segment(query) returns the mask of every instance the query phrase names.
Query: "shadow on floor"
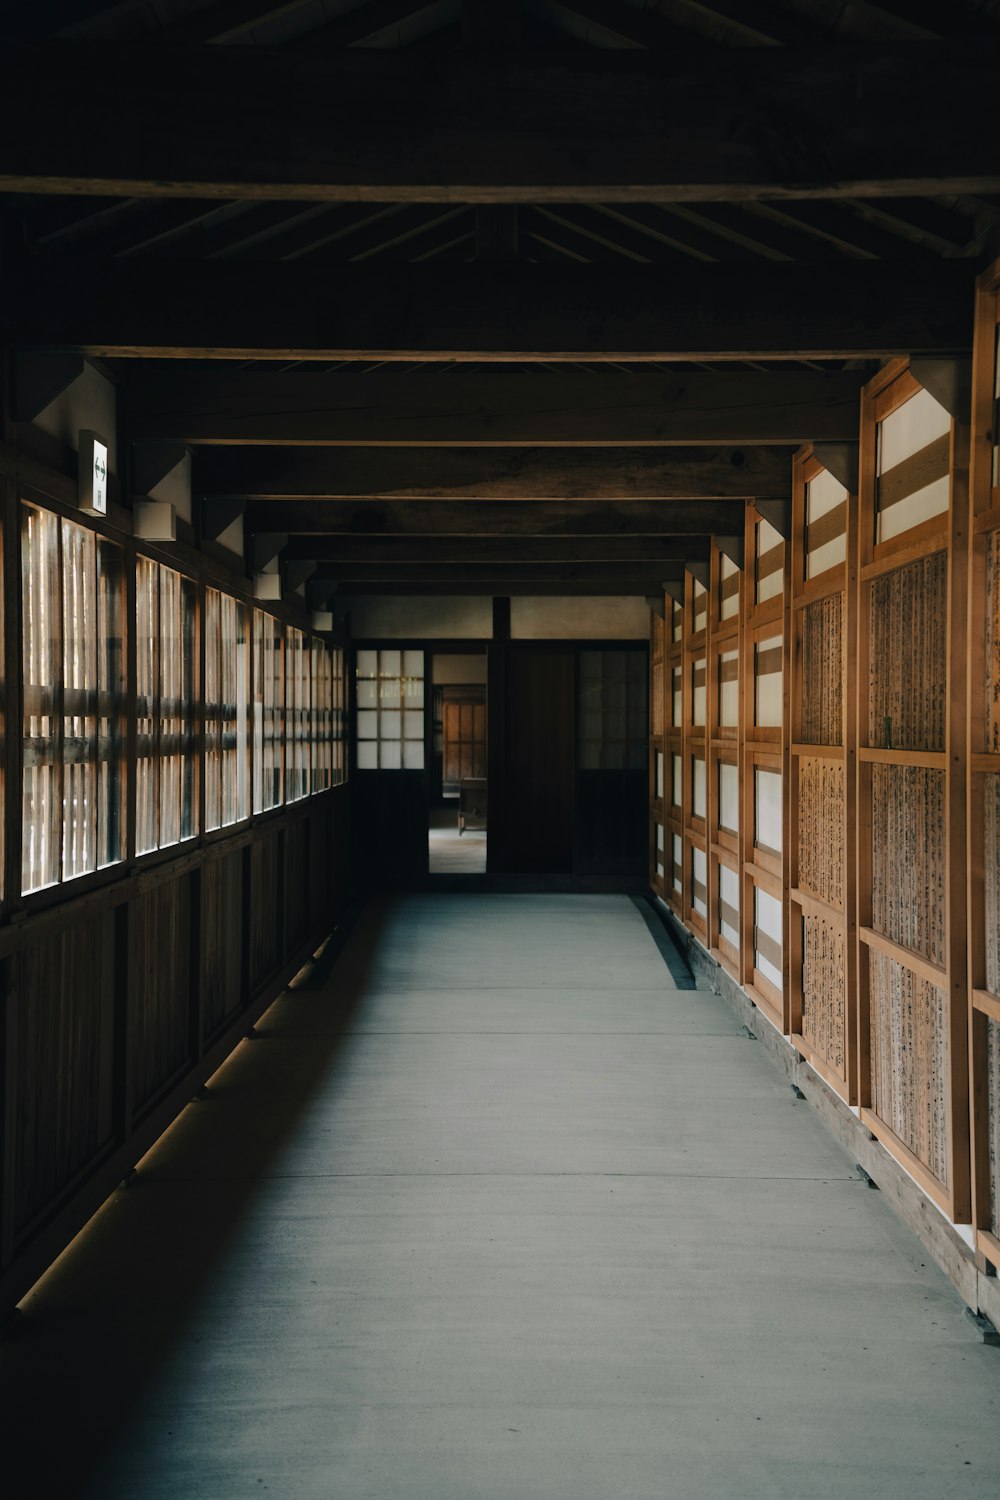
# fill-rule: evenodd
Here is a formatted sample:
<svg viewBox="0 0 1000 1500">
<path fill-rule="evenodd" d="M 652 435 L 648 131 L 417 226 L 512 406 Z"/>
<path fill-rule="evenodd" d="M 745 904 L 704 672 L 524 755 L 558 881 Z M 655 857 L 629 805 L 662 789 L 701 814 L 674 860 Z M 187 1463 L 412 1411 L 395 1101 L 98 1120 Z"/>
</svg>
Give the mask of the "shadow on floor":
<svg viewBox="0 0 1000 1500">
<path fill-rule="evenodd" d="M 22 1473 L 25 1488 L 6 1492 L 44 1496 L 47 1500 L 80 1495 L 149 1385 L 169 1364 L 172 1347 L 189 1334 L 203 1289 L 268 1182 L 269 1171 L 315 1096 L 344 1065 L 349 1030 L 364 994 L 385 905 L 374 901 L 360 915 L 345 947 L 333 938 L 310 975 L 280 996 L 212 1078 L 202 1097 L 190 1104 L 141 1162 L 131 1185 L 114 1192 L 62 1256 L 23 1300 L 0 1346 L 0 1398 L 3 1402 L 6 1474 Z M 305 1073 L 296 1071 L 296 1087 L 269 1094 L 265 1127 L 253 1133 L 238 1129 L 244 1112 L 225 1107 L 254 1085 L 262 1068 L 273 1068 L 273 1047 L 281 1043 L 283 1016 L 306 1005 L 323 1006 Z M 201 1186 L 199 1212 L 190 1212 L 192 1184 Z M 318 993 L 337 965 L 337 990 Z"/>
</svg>

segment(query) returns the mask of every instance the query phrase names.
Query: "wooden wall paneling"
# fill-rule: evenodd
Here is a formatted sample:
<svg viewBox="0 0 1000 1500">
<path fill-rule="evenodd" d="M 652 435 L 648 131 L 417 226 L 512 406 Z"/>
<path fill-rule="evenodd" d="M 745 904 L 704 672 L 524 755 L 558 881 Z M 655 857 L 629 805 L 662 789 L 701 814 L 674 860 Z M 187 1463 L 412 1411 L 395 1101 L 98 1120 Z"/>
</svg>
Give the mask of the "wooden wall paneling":
<svg viewBox="0 0 1000 1500">
<path fill-rule="evenodd" d="M 968 427 L 935 411 L 931 420 L 947 425 L 948 510 L 929 517 L 914 503 L 911 526 L 879 541 L 880 453 L 880 426 L 923 392 L 903 360 L 888 365 L 863 391 L 858 538 L 857 847 L 859 1097 L 863 1119 L 954 1221 L 970 1216 L 969 1011 L 966 945 L 966 819 L 968 568 Z M 925 446 L 913 459 L 893 457 L 893 485 L 907 494 L 934 481 L 929 472 L 897 482 L 927 451 Z M 906 441 L 920 442 L 923 423 Z"/>
<path fill-rule="evenodd" d="M 789 803 L 789 651 L 790 549 L 752 502 L 748 502 L 745 545 L 747 566 L 744 590 L 742 673 L 743 696 L 742 783 L 743 825 L 743 982 L 748 994 L 777 1029 L 789 1033 L 788 811 Z M 757 779 L 773 775 L 780 777 L 780 813 L 774 820 L 780 849 L 757 838 L 759 820 L 766 805 L 757 792 L 769 784 Z M 780 700 L 774 691 L 774 671 L 781 672 Z M 772 683 L 762 693 L 761 681 L 769 677 Z M 768 965 L 769 973 L 761 969 L 758 957 Z"/>
<path fill-rule="evenodd" d="M 112 1083 L 114 978 L 113 915 L 107 911 L 99 920 L 78 922 L 52 939 L 23 948 L 8 961 L 7 1005 L 12 1015 L 7 1038 L 13 1049 L 13 1072 L 16 1083 L 12 1124 L 17 1128 L 10 1155 L 10 1249 L 15 1252 L 20 1242 L 55 1209 L 113 1139 Z"/>
<path fill-rule="evenodd" d="M 665 736 L 667 703 L 666 654 L 665 650 L 670 601 L 666 597 L 663 617 L 655 610 L 650 610 L 650 725 L 648 778 L 650 815 L 649 824 L 649 882 L 654 894 L 665 900 L 667 870 L 664 808 L 666 781 Z"/>
<path fill-rule="evenodd" d="M 690 573 L 686 571 L 683 638 L 683 811 L 685 890 L 684 901 L 685 919 L 693 931 L 709 946 L 711 898 L 708 853 L 707 785 L 708 662 L 710 640 L 710 615 L 708 590 Z M 705 908 L 699 912 L 698 902 Z"/>
<path fill-rule="evenodd" d="M 790 579 L 790 732 L 788 872 L 789 888 L 788 942 L 789 1022 L 795 1049 L 851 1106 L 857 1103 L 857 1058 L 852 946 L 853 873 L 849 829 L 853 808 L 847 754 L 850 741 L 847 707 L 854 668 L 850 653 L 852 604 L 848 560 L 857 504 L 856 494 L 836 501 L 836 481 L 824 471 L 810 444 L 798 451 L 793 464 L 793 514 Z M 823 486 L 828 506 L 810 526 L 812 486 Z M 833 541 L 846 538 L 828 566 L 813 568 L 812 559 L 829 560 Z"/>
<path fill-rule="evenodd" d="M 130 902 L 128 986 L 129 994 L 129 1032 L 133 1117 L 138 1119 L 191 1061 L 190 1015 L 193 968 L 192 942 L 194 921 L 193 876 L 189 874 L 142 891 Z"/>
<path fill-rule="evenodd" d="M 967 722 L 969 771 L 966 792 L 968 845 L 967 890 L 970 1092 L 970 1162 L 972 1177 L 972 1214 L 979 1267 L 1000 1269 L 1000 433 L 997 416 L 1000 393 L 1000 264 L 997 260 L 978 280 L 973 358 L 969 504 L 970 558 L 967 621 Z"/>
<path fill-rule="evenodd" d="M 740 835 L 739 760 L 742 725 L 742 694 L 740 688 L 741 642 L 743 603 L 743 570 L 731 563 L 715 544 L 711 545 L 709 617 L 710 621 L 707 767 L 710 900 L 710 948 L 713 955 L 737 982 L 742 982 L 740 927 L 741 915 Z M 720 776 L 723 767 L 732 768 L 737 784 L 737 829 L 723 824 Z M 730 703 L 729 676 L 733 652 L 735 656 L 735 725 L 732 712 L 722 713 L 723 696 Z M 725 894 L 731 890 L 736 898 L 736 907 Z"/>
<path fill-rule="evenodd" d="M 267 831 L 250 847 L 248 948 L 249 952 L 249 988 L 251 997 L 278 968 L 281 956 L 284 885 L 281 829 L 275 828 Z"/>
<path fill-rule="evenodd" d="M 284 924 L 282 950 L 284 956 L 298 948 L 308 929 L 309 910 L 308 899 L 308 825 L 305 817 L 296 817 L 288 822 L 284 836 Z"/>
<path fill-rule="evenodd" d="M 685 872 L 683 806 L 684 727 L 686 711 L 686 697 L 684 691 L 684 604 L 668 595 L 666 601 L 666 621 L 664 659 L 665 717 L 664 752 L 664 789 L 665 901 L 679 921 L 685 921 L 685 903 L 688 882 Z M 675 761 L 680 770 L 679 776 L 675 776 Z"/>
<path fill-rule="evenodd" d="M 315 931 L 327 916 L 331 916 L 335 908 L 335 894 L 333 886 L 332 831 L 333 821 L 332 810 L 333 798 L 329 796 L 321 799 L 307 823 L 308 849 L 308 879 L 307 900 L 309 931 Z"/>
<path fill-rule="evenodd" d="M 202 1047 L 213 1039 L 238 1010 L 244 1002 L 243 955 L 245 933 L 243 907 L 244 864 L 243 851 L 237 850 L 208 861 L 201 871 L 200 953 L 202 998 L 201 1013 L 202 1028 L 200 1040 Z"/>
</svg>

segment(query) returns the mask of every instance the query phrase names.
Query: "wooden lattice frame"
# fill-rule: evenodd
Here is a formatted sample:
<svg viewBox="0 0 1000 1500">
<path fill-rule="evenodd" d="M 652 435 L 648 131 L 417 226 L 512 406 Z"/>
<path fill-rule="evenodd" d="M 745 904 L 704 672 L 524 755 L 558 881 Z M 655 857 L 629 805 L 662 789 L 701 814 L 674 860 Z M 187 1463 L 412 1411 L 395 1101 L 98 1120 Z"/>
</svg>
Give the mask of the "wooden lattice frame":
<svg viewBox="0 0 1000 1500">
<path fill-rule="evenodd" d="M 989 1136 L 990 1105 L 987 1072 L 988 1024 L 1000 1025 L 1000 997 L 987 989 L 986 932 L 987 871 L 984 826 L 986 776 L 1000 774 L 1000 753 L 989 749 L 986 727 L 987 713 L 984 623 L 988 606 L 986 570 L 987 553 L 1000 532 L 1000 485 L 994 484 L 994 445 L 998 443 L 995 388 L 997 339 L 1000 334 L 1000 260 L 982 275 L 978 283 L 972 383 L 972 426 L 970 488 L 971 557 L 969 586 L 968 685 L 969 721 L 968 834 L 969 849 L 968 916 L 969 1049 L 970 1056 L 972 1211 L 978 1255 L 1000 1268 L 1000 1239 L 992 1230 Z"/>
<path fill-rule="evenodd" d="M 707 759 L 709 600 L 705 595 L 705 623 L 698 629 L 695 625 L 696 580 L 690 572 L 685 573 L 682 700 L 683 710 L 683 746 L 684 920 L 707 946 L 709 941 L 710 899 L 710 877 L 708 868 Z M 696 850 L 705 857 L 705 914 L 698 913 L 694 904 L 694 856 Z M 694 763 L 697 758 L 704 764 L 706 783 L 706 815 L 696 814 L 694 803 Z M 694 723 L 695 679 L 696 668 L 704 661 L 705 715 L 700 726 Z"/>
<path fill-rule="evenodd" d="M 849 691 L 848 668 L 855 655 L 856 601 L 857 495 L 848 494 L 845 508 L 846 560 L 807 580 L 807 487 L 824 469 L 809 444 L 797 453 L 793 464 L 790 643 L 791 692 L 788 873 L 789 877 L 789 1017 L 793 1043 L 798 1051 L 840 1096 L 853 1106 L 858 1100 L 855 886 L 855 700 Z M 839 595 L 842 612 L 842 645 L 839 672 L 841 687 L 842 724 L 838 744 L 803 743 L 804 668 L 802 646 L 806 607 Z M 803 922 L 813 918 L 831 925 L 839 933 L 844 953 L 843 1013 L 844 1017 L 843 1062 L 840 1067 L 804 1036 Z M 804 760 L 841 765 L 843 780 L 842 825 L 820 830 L 830 848 L 842 848 L 841 899 L 838 904 L 808 888 L 800 876 L 800 845 L 803 809 L 800 803 L 800 772 Z"/>
<path fill-rule="evenodd" d="M 968 1097 L 968 1016 L 965 914 L 966 875 L 965 825 L 967 530 L 968 428 L 954 418 L 951 423 L 948 458 L 951 500 L 949 511 L 881 543 L 876 542 L 876 478 L 878 425 L 921 388 L 905 360 L 895 360 L 868 384 L 862 394 L 858 537 L 859 583 L 856 688 L 857 737 L 858 1089 L 861 1116 L 870 1129 L 954 1221 L 968 1221 L 970 1209 Z M 943 751 L 906 750 L 872 746 L 869 741 L 872 585 L 885 574 L 940 553 L 947 556 L 948 584 L 945 705 L 946 742 Z M 941 772 L 946 777 L 944 904 L 946 963 L 940 966 L 873 930 L 873 770 L 877 766 L 916 768 Z M 913 984 L 923 982 L 944 991 L 947 1060 L 944 1072 L 947 1182 L 941 1181 L 874 1109 L 871 1040 L 871 973 L 873 952 L 894 961 Z"/>
<path fill-rule="evenodd" d="M 664 751 L 664 740 L 667 716 L 665 663 L 666 619 L 653 610 L 650 617 L 650 687 L 649 790 L 649 804 L 650 808 L 648 864 L 650 886 L 661 899 L 665 899 L 666 875 L 666 830 L 664 826 L 664 798 L 660 795 L 657 783 L 658 756 L 663 764 L 663 782 L 665 790 L 666 762 Z M 658 871 L 658 828 L 664 828 L 664 873 L 662 878 Z M 659 683 L 661 721 L 658 728 L 654 720 L 654 707 Z"/>
<path fill-rule="evenodd" d="M 744 600 L 741 657 L 742 734 L 741 741 L 742 872 L 741 913 L 743 987 L 776 1028 L 787 1034 L 790 1028 L 789 1004 L 788 829 L 789 615 L 790 545 L 784 542 L 781 591 L 758 604 L 756 598 L 756 556 L 759 524 L 767 520 L 750 501 L 746 506 Z M 756 725 L 756 653 L 758 642 L 780 636 L 782 644 L 782 721 L 780 726 Z M 781 991 L 756 968 L 755 893 L 759 889 L 779 902 L 782 908 Z M 758 769 L 776 772 L 782 777 L 782 849 L 777 855 L 757 847 L 755 836 L 755 773 Z"/>
<path fill-rule="evenodd" d="M 742 944 L 731 944 L 721 932 L 722 918 L 718 896 L 720 868 L 726 868 L 740 880 L 740 829 L 742 822 L 742 797 L 739 798 L 738 829 L 734 832 L 720 824 L 719 768 L 721 764 L 733 765 L 739 778 L 739 750 L 742 734 L 743 697 L 740 682 L 744 574 L 742 568 L 735 573 L 737 606 L 735 613 L 723 620 L 723 555 L 718 546 L 713 543 L 710 558 L 710 583 L 708 607 L 707 750 L 709 932 L 711 953 L 738 983 L 743 979 Z M 735 728 L 721 724 L 720 701 L 720 657 L 733 651 L 737 653 L 738 722 Z M 742 927 L 742 898 L 740 904 L 740 931 Z"/>
</svg>

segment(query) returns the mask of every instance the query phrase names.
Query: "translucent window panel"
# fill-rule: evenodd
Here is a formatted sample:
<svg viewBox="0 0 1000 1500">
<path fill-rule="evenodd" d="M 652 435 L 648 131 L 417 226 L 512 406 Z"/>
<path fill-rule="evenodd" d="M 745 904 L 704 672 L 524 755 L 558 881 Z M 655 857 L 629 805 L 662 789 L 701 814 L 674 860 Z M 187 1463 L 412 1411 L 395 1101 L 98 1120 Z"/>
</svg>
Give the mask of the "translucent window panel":
<svg viewBox="0 0 1000 1500">
<path fill-rule="evenodd" d="M 740 909 L 740 879 L 737 873 L 721 863 L 718 867 L 718 920 L 720 937 L 738 950 L 740 943 L 739 915 Z"/>
<path fill-rule="evenodd" d="M 678 895 L 683 893 L 683 848 L 681 835 L 672 834 L 671 848 L 672 858 L 672 889 Z"/>
<path fill-rule="evenodd" d="M 280 620 L 262 611 L 254 610 L 253 710 L 254 714 L 254 812 L 261 812 L 280 805 L 283 799 L 283 741 L 284 695 L 283 630 Z"/>
<path fill-rule="evenodd" d="M 704 727 L 706 720 L 706 711 L 707 691 L 706 684 L 707 662 L 705 657 L 693 661 L 691 665 L 692 699 L 692 725 L 700 727 Z"/>
<path fill-rule="evenodd" d="M 195 704 L 195 667 L 196 587 L 193 581 L 171 569 L 158 564 L 160 641 L 158 750 L 157 767 L 159 779 L 159 847 L 166 847 L 194 836 L 196 827 Z"/>
<path fill-rule="evenodd" d="M 670 600 L 671 622 L 671 640 L 676 643 L 681 641 L 683 633 L 683 611 L 681 605 L 676 601 Z"/>
<path fill-rule="evenodd" d="M 755 725 L 759 727 L 781 727 L 783 711 L 782 656 L 782 637 L 778 635 L 758 642 L 755 647 L 754 659 L 755 673 Z"/>
<path fill-rule="evenodd" d="M 683 762 L 680 754 L 672 754 L 672 801 L 674 806 L 678 807 L 682 806 L 683 772 Z"/>
<path fill-rule="evenodd" d="M 378 650 L 366 649 L 358 652 L 357 709 L 356 721 L 357 763 L 360 770 L 424 769 L 424 654 L 422 650 L 388 648 Z"/>
<path fill-rule="evenodd" d="M 121 548 L 86 528 L 59 518 L 40 508 L 26 505 L 22 510 L 23 811 L 22 889 L 25 894 L 108 866 L 122 858 L 124 833 L 122 708 L 124 685 L 124 628 Z"/>
<path fill-rule="evenodd" d="M 720 762 L 718 768 L 719 790 L 719 827 L 735 834 L 739 829 L 739 774 L 737 765 Z"/>
<path fill-rule="evenodd" d="M 656 868 L 658 876 L 662 877 L 664 874 L 665 846 L 664 829 L 661 824 L 656 824 Z"/>
<path fill-rule="evenodd" d="M 203 626 L 205 638 L 205 677 L 203 693 L 205 712 L 205 806 L 206 828 L 210 830 L 237 822 L 249 816 L 249 640 L 248 611 L 245 605 L 230 596 L 210 588 L 206 589 Z"/>
<path fill-rule="evenodd" d="M 877 462 L 877 541 L 885 541 L 947 510 L 950 499 L 949 459 L 950 415 L 927 391 L 920 390 L 878 425 Z"/>
<path fill-rule="evenodd" d="M 766 521 L 762 520 L 757 523 L 755 530 L 755 599 L 758 604 L 781 594 L 783 589 L 784 541 L 779 532 Z"/>
<path fill-rule="evenodd" d="M 311 695 L 312 707 L 310 723 L 311 763 L 311 789 L 314 794 L 325 790 L 333 784 L 333 698 L 332 651 L 320 637 L 312 636 L 310 648 Z"/>
<path fill-rule="evenodd" d="M 676 666 L 672 670 L 672 723 L 674 727 L 681 728 L 683 719 L 683 691 L 682 670 L 680 666 Z"/>
<path fill-rule="evenodd" d="M 755 844 L 780 854 L 782 848 L 782 779 L 780 773 L 758 768 L 754 772 L 755 806 Z"/>
<path fill-rule="evenodd" d="M 664 792 L 664 756 L 662 752 L 657 751 L 655 754 L 655 795 L 657 800 L 662 800 Z"/>
<path fill-rule="evenodd" d="M 737 728 L 739 723 L 739 653 L 736 649 L 720 653 L 718 660 L 718 706 L 719 726 L 726 728 Z"/>
<path fill-rule="evenodd" d="M 782 958 L 783 928 L 781 903 L 764 890 L 754 887 L 754 956 L 755 966 L 765 978 L 779 991 L 782 987 Z"/>
<path fill-rule="evenodd" d="M 705 759 L 698 757 L 692 757 L 692 815 L 703 819 L 707 818 L 707 787 L 706 764 Z"/>
<path fill-rule="evenodd" d="M 306 636 L 303 631 L 287 625 L 285 635 L 285 715 L 286 771 L 285 797 L 288 802 L 303 799 L 309 792 L 309 724 L 311 711 L 309 665 Z"/>
<path fill-rule="evenodd" d="M 332 685 L 333 785 L 340 785 L 347 779 L 347 716 L 345 654 L 342 648 L 334 647 L 332 653 Z"/>
<path fill-rule="evenodd" d="M 692 605 L 692 626 L 695 633 L 705 629 L 707 623 L 708 601 L 708 591 L 696 578 L 693 582 Z"/>
<path fill-rule="evenodd" d="M 691 900 L 694 911 L 703 918 L 707 918 L 707 856 L 705 852 L 697 848 L 692 848 L 692 879 Z"/>
<path fill-rule="evenodd" d="M 740 568 L 723 553 L 720 557 L 720 602 L 719 617 L 724 621 L 737 616 L 739 608 L 739 592 Z"/>
<path fill-rule="evenodd" d="M 846 559 L 846 506 L 849 493 L 827 470 L 821 470 L 806 486 L 806 579 L 818 576 L 830 568 L 844 563 Z"/>
</svg>

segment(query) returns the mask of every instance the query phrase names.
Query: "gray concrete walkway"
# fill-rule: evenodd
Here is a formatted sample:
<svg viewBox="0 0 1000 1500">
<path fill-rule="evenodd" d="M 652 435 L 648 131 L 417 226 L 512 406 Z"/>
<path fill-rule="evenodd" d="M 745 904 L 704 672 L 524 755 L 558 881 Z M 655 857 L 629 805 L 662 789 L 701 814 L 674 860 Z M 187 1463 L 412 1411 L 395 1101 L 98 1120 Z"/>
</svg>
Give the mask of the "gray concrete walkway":
<svg viewBox="0 0 1000 1500">
<path fill-rule="evenodd" d="M 1000 1351 L 979 1344 L 957 1295 L 755 1044 L 711 993 L 676 989 L 636 907 L 624 896 L 443 896 L 410 897 L 365 920 L 324 986 L 288 993 L 142 1166 L 136 1188 L 117 1194 L 28 1302 L 21 1332 L 2 1349 L 14 1441 L 36 1445 L 30 1495 L 72 1493 L 64 1470 L 91 1463 L 93 1500 L 368 1500 L 733 1500 L 876 1495 L 883 1500 L 1000 1494 Z"/>
</svg>

